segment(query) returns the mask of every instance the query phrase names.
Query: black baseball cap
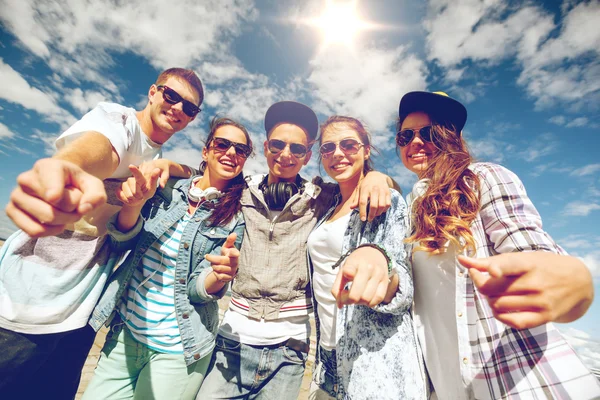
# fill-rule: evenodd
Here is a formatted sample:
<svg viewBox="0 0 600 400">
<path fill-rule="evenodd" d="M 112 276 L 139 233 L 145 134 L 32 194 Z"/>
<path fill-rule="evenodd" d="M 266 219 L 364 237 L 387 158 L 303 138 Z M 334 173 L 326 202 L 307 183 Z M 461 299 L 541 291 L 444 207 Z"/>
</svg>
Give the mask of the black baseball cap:
<svg viewBox="0 0 600 400">
<path fill-rule="evenodd" d="M 310 108 L 302 103 L 291 101 L 281 101 L 270 106 L 265 115 L 264 125 L 267 135 L 269 134 L 274 127 L 281 123 L 287 123 L 299 126 L 301 128 L 306 132 L 311 142 L 316 140 L 318 132 L 318 119 L 314 111 Z"/>
<path fill-rule="evenodd" d="M 445 92 L 432 92 L 414 91 L 406 94 L 402 97 L 399 107 L 399 116 L 401 121 L 408 115 L 413 112 L 421 111 L 427 113 L 436 121 L 440 123 L 449 122 L 456 127 L 457 133 L 460 133 L 466 124 L 467 116 L 467 110 L 460 102 L 450 97 Z"/>
</svg>

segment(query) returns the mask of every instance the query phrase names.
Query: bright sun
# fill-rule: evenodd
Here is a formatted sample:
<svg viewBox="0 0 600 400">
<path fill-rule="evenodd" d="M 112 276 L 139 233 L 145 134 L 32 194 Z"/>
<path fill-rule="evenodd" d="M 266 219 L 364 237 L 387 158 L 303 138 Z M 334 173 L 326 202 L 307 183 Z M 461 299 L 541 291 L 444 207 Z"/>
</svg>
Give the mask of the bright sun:
<svg viewBox="0 0 600 400">
<path fill-rule="evenodd" d="M 356 0 L 352 1 L 346 1 L 342 3 L 328 0 L 324 11 L 319 17 L 315 18 L 311 21 L 313 25 L 317 26 L 323 33 L 324 37 L 324 45 L 335 44 L 343 44 L 351 46 L 355 37 L 358 32 L 367 28 L 368 24 L 360 19 L 356 11 Z"/>
</svg>

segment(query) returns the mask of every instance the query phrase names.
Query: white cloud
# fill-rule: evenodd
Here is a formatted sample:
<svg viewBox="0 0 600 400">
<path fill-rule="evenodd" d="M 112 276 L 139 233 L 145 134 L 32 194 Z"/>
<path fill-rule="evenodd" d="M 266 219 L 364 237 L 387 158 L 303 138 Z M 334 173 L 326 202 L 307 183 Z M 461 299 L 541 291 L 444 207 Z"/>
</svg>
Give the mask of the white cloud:
<svg viewBox="0 0 600 400">
<path fill-rule="evenodd" d="M 600 62 L 597 56 L 600 45 L 600 32 L 597 28 L 597 22 L 600 17 L 600 3 L 596 1 L 580 3 L 569 10 L 567 6 L 558 35 L 553 35 L 559 28 L 554 22 L 555 17 L 538 6 L 528 5 L 518 8 L 509 8 L 508 3 L 501 0 L 431 0 L 424 26 L 428 33 L 427 40 L 428 59 L 436 61 L 451 77 L 471 60 L 476 66 L 468 66 L 470 70 L 495 64 L 514 57 L 521 71 L 518 81 L 536 101 L 536 108 L 546 108 L 559 103 L 569 104 L 576 109 L 585 107 L 596 108 L 600 97 Z M 562 125 L 563 121 L 558 117 L 553 122 Z M 460 78 L 472 75 L 465 73 Z"/>
<path fill-rule="evenodd" d="M 85 92 L 79 88 L 73 88 L 75 89 L 65 90 L 65 98 L 80 114 L 84 114 L 96 106 L 99 102 L 103 101 L 107 101 L 118 102 L 120 100 L 106 94 L 101 93 L 97 91 L 89 90 Z"/>
<path fill-rule="evenodd" d="M 600 368 L 600 342 L 597 338 L 593 338 L 587 333 L 581 330 L 568 326 L 557 324 L 557 326 L 568 343 L 573 347 L 584 364 L 589 368 Z"/>
<path fill-rule="evenodd" d="M 600 210 L 600 204 L 594 203 L 587 203 L 579 201 L 575 201 L 567 204 L 563 213 L 568 216 L 585 216 L 589 215 L 593 211 Z"/>
<path fill-rule="evenodd" d="M 314 109 L 328 116 L 334 114 L 348 115 L 359 119 L 368 125 L 373 135 L 373 143 L 382 149 L 391 148 L 393 141 L 389 127 L 397 116 L 397 109 L 401 96 L 407 92 L 425 88 L 426 68 L 424 62 L 408 52 L 404 47 L 391 48 L 368 47 L 358 48 L 354 51 L 341 46 L 328 48 L 326 52 L 318 53 L 310 63 L 312 70 L 307 80 L 312 86 L 311 94 L 316 100 Z"/>
<path fill-rule="evenodd" d="M 600 164 L 590 164 L 583 167 L 577 169 L 571 172 L 570 175 L 575 176 L 584 176 L 593 174 L 600 170 Z"/>
<path fill-rule="evenodd" d="M 588 125 L 589 121 L 588 118 L 584 117 L 579 117 L 574 119 L 568 123 L 566 125 L 567 128 L 574 127 L 582 127 Z"/>
<path fill-rule="evenodd" d="M 66 124 L 74 122 L 74 118 L 66 111 L 59 106 L 51 94 L 46 93 L 37 88 L 31 86 L 23 76 L 0 58 L 0 81 L 5 82 L 10 82 L 0 92 L 0 98 L 12 103 L 20 105 L 27 109 L 33 110 L 44 116 L 49 120 L 62 124 Z"/>
<path fill-rule="evenodd" d="M 0 122 L 0 140 L 2 140 L 15 137 L 16 136 L 15 133 L 10 130 L 7 126 Z"/>
<path fill-rule="evenodd" d="M 162 0 L 154 0 L 118 2 L 107 0 L 91 2 L 81 2 L 77 0 L 66 0 L 60 3 L 37 0 L 0 0 L 3 11 L 0 15 L 0 20 L 21 42 L 24 47 L 45 61 L 59 75 L 76 81 L 85 80 L 101 83 L 106 82 L 105 68 L 115 66 L 111 53 L 129 51 L 145 57 L 157 70 L 172 66 L 193 66 L 209 57 L 214 58 L 226 53 L 232 37 L 240 34 L 243 20 L 254 20 L 258 15 L 251 0 L 209 0 L 200 2 L 192 0 L 179 0 L 176 7 L 166 7 Z"/>
<path fill-rule="evenodd" d="M 554 116 L 549 119 L 549 123 L 550 122 L 556 125 L 563 126 L 566 124 L 566 120 L 565 116 L 559 115 L 558 116 Z"/>
</svg>

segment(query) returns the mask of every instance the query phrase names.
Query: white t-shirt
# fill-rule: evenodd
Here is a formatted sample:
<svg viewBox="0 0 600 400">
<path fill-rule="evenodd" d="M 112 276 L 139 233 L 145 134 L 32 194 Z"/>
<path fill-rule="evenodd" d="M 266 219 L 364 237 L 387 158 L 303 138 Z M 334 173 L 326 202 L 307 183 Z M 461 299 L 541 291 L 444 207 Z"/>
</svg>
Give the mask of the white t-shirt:
<svg viewBox="0 0 600 400">
<path fill-rule="evenodd" d="M 68 225 L 64 233 L 59 235 L 34 239 L 20 230 L 11 235 L 0 250 L 0 327 L 18 332 L 40 334 L 58 333 L 77 329 L 85 326 L 111 272 L 123 255 L 112 252 L 106 240 L 106 221 L 121 208 L 114 194 L 118 182 L 106 183 L 107 187 L 108 202 L 74 224 Z M 134 109 L 111 103 L 101 103 L 59 137 L 55 144 L 59 149 L 86 131 L 96 131 L 107 137 L 120 157 L 120 165 L 110 178 L 121 178 L 129 175 L 128 166 L 160 157 L 160 146 L 150 141 L 141 128 Z"/>
<path fill-rule="evenodd" d="M 328 350 L 333 350 L 336 346 L 336 327 L 337 307 L 336 302 L 331 290 L 339 269 L 333 270 L 332 266 L 338 261 L 342 254 L 343 238 L 348 226 L 351 212 L 333 221 L 323 223 L 309 235 L 307 242 L 307 248 L 310 255 L 313 267 L 312 286 L 314 296 L 317 302 L 317 309 L 320 327 L 320 338 L 319 345 Z"/>
<path fill-rule="evenodd" d="M 110 178 L 122 178 L 131 176 L 128 168 L 129 164 L 138 165 L 145 161 L 161 158 L 161 145 L 153 142 L 142 130 L 136 115 L 136 110 L 113 103 L 100 102 L 96 107 L 86 114 L 56 139 L 55 146 L 60 149 L 70 142 L 76 139 L 82 134 L 89 131 L 97 131 L 109 139 L 120 160 L 119 165 Z"/>
</svg>

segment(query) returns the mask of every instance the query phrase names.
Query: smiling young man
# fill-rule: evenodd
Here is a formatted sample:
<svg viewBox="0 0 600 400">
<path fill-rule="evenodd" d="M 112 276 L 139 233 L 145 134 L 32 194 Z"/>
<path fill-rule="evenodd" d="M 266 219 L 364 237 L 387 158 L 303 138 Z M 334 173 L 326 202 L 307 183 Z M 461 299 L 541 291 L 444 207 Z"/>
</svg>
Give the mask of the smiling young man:
<svg viewBox="0 0 600 400">
<path fill-rule="evenodd" d="M 112 254 L 106 241 L 106 221 L 122 206 L 116 199 L 115 190 L 121 183 L 116 179 L 129 177 L 129 165 L 150 162 L 145 168 L 160 168 L 162 185 L 171 176 L 190 177 L 191 169 L 161 159 L 161 146 L 175 133 L 186 127 L 197 115 L 204 96 L 201 81 L 193 71 L 179 68 L 172 68 L 162 72 L 148 91 L 148 104 L 140 111 L 113 103 L 101 103 L 63 133 L 56 141 L 57 153 L 51 158 L 38 160 L 32 169 L 20 175 L 6 210 L 9 216 L 21 230 L 14 233 L 0 250 L 0 345 L 3 350 L 0 354 L 0 398 L 42 398 L 50 394 L 54 398 L 73 398 L 76 392 L 82 367 L 96 332 L 86 324 L 108 277 L 120 258 L 118 254 Z"/>
<path fill-rule="evenodd" d="M 244 192 L 241 200 L 246 226 L 238 268 L 238 274 L 233 284 L 231 302 L 222 322 L 207 376 L 196 399 L 254 398 L 259 399 L 296 399 L 300 389 L 309 348 L 310 327 L 309 318 L 312 307 L 307 261 L 306 240 L 318 219 L 329 207 L 335 194 L 337 185 L 326 184 L 316 179 L 312 182 L 304 180 L 299 174 L 301 168 L 309 162 L 312 154 L 310 149 L 317 137 L 318 123 L 316 115 L 308 106 L 296 102 L 286 101 L 273 104 L 264 116 L 267 139 L 264 143 L 264 152 L 269 169 L 269 174 L 247 177 L 248 187 Z M 366 217 L 366 201 L 370 199 L 369 220 L 387 210 L 390 204 L 389 177 L 377 172 L 371 172 L 361 187 L 360 203 L 362 216 Z"/>
</svg>

